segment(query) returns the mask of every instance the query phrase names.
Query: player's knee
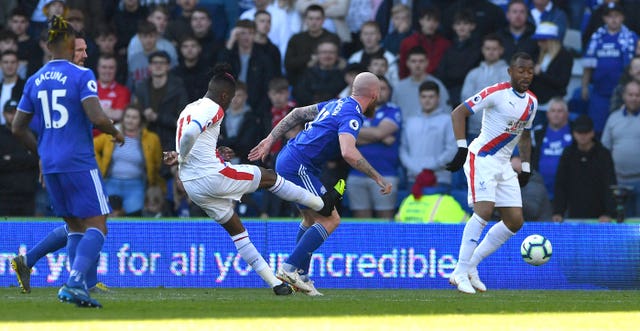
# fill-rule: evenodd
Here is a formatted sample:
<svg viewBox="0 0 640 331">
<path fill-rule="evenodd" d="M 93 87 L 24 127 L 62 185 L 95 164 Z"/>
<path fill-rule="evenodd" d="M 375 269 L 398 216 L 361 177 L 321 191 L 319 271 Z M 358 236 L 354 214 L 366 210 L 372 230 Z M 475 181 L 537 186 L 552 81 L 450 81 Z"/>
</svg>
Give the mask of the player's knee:
<svg viewBox="0 0 640 331">
<path fill-rule="evenodd" d="M 274 186 L 277 178 L 277 174 L 273 170 L 260 167 L 261 175 L 260 187 L 269 187 Z"/>
</svg>

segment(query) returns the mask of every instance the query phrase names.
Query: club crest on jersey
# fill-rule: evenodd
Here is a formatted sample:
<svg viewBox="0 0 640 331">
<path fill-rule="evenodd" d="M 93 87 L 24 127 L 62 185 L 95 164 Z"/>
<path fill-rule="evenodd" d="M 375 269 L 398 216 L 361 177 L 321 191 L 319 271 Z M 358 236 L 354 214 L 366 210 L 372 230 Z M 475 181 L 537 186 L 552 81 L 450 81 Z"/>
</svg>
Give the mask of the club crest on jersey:
<svg viewBox="0 0 640 331">
<path fill-rule="evenodd" d="M 349 125 L 354 131 L 359 129 L 360 124 L 359 123 L 357 120 L 353 119 L 349 121 Z"/>
</svg>

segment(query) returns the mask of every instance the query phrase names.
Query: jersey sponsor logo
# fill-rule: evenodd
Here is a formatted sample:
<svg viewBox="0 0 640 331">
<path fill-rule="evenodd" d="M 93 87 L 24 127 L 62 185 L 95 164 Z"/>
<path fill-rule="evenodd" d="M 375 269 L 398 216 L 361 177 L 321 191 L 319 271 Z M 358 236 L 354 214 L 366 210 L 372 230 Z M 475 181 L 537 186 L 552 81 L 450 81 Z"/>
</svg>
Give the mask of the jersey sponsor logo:
<svg viewBox="0 0 640 331">
<path fill-rule="evenodd" d="M 355 131 L 357 131 L 358 130 L 360 125 L 358 121 L 354 119 L 353 119 L 349 121 L 349 127 Z"/>
<path fill-rule="evenodd" d="M 97 93 L 97 85 L 96 81 L 92 80 L 89 80 L 87 83 L 87 85 L 88 89 L 92 92 Z"/>
<path fill-rule="evenodd" d="M 475 104 L 477 104 L 482 101 L 482 96 L 479 94 L 478 94 L 473 97 L 472 102 Z"/>
</svg>

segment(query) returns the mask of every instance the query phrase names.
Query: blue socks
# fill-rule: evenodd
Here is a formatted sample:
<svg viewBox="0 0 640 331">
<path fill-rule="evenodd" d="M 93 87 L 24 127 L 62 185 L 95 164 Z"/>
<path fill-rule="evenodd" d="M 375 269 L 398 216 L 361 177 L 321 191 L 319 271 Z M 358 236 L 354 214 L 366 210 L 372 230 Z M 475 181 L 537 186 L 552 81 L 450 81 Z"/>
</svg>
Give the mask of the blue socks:
<svg viewBox="0 0 640 331">
<path fill-rule="evenodd" d="M 322 245 L 329 235 L 325 228 L 320 223 L 316 223 L 303 233 L 294 250 L 289 257 L 286 262 L 287 263 L 303 270 L 303 274 L 307 274 L 313 252 L 319 248 Z"/>
<path fill-rule="evenodd" d="M 58 250 L 64 247 L 67 243 L 68 230 L 66 225 L 62 225 L 49 232 L 48 235 L 33 247 L 26 253 L 27 266 L 31 268 L 43 257 L 47 254 Z"/>
<path fill-rule="evenodd" d="M 306 226 L 301 222 L 299 225 L 299 230 L 297 234 L 295 243 L 297 244 L 300 240 L 304 234 L 304 233 L 310 228 Z"/>
<path fill-rule="evenodd" d="M 75 251 L 74 257 L 71 261 L 73 262 L 69 279 L 67 283 L 68 287 L 82 287 L 86 286 L 85 278 L 89 269 L 94 266 L 97 260 L 105 239 L 103 234 L 98 228 L 89 228 L 78 242 Z M 68 243 L 69 254 L 71 259 L 72 250 L 69 243 L 75 241 L 70 232 Z"/>
<path fill-rule="evenodd" d="M 97 279 L 97 269 L 100 259 L 100 255 L 99 252 L 95 262 L 88 270 L 86 274 L 86 280 L 87 288 L 90 288 L 89 289 L 93 287 L 97 284 L 98 280 Z"/>
<path fill-rule="evenodd" d="M 74 232 L 70 232 L 68 235 L 67 240 L 67 244 L 66 248 L 68 253 L 68 257 L 69 265 L 71 265 L 72 267 L 76 254 L 76 252 L 78 244 L 83 237 L 84 233 Z"/>
</svg>

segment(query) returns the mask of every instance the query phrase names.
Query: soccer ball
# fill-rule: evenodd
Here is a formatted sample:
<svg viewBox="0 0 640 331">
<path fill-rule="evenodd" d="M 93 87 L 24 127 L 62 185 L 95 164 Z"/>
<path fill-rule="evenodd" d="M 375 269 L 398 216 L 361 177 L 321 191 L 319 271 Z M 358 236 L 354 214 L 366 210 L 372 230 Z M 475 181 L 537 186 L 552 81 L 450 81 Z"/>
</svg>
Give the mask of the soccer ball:
<svg viewBox="0 0 640 331">
<path fill-rule="evenodd" d="M 532 265 L 537 266 L 541 265 L 547 262 L 550 258 L 552 254 L 552 246 L 550 241 L 546 237 L 539 235 L 535 234 L 529 236 L 524 239 L 521 245 L 521 254 L 524 261 Z"/>
</svg>

